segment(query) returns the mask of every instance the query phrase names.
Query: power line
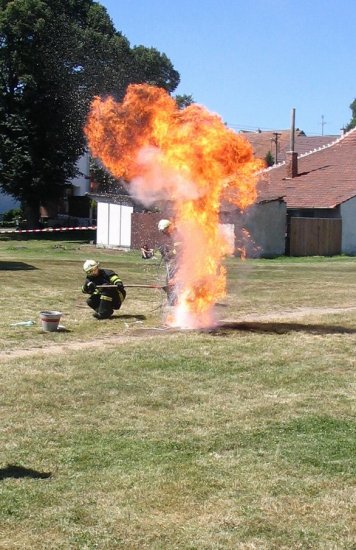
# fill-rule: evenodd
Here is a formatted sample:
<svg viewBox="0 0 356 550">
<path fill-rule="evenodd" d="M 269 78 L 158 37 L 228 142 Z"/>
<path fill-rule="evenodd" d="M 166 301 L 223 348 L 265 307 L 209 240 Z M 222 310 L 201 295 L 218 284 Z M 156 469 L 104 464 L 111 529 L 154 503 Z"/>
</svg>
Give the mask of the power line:
<svg viewBox="0 0 356 550">
<path fill-rule="evenodd" d="M 249 132 L 254 132 L 259 133 L 257 132 L 268 131 L 273 132 L 277 129 L 275 127 L 271 128 L 272 127 L 253 126 L 249 125 L 237 124 L 226 122 L 225 124 L 229 127 L 233 129 Z M 323 131 L 323 129 L 321 134 L 320 131 L 318 131 L 314 130 L 310 131 L 306 129 L 303 129 L 307 136 L 311 137 L 316 136 L 324 135 Z M 289 130 L 289 126 L 283 129 L 285 130 Z M 339 133 L 335 133 L 337 134 L 331 134 L 334 135 L 339 135 Z M 324 125 L 328 123 L 324 122 Z"/>
<path fill-rule="evenodd" d="M 276 129 L 274 128 L 268 128 L 259 126 L 259 127 L 247 125 L 237 124 L 231 124 L 227 122 L 226 124 L 230 127 L 233 128 L 249 131 L 254 131 L 258 132 L 259 130 L 262 131 L 272 131 Z"/>
</svg>

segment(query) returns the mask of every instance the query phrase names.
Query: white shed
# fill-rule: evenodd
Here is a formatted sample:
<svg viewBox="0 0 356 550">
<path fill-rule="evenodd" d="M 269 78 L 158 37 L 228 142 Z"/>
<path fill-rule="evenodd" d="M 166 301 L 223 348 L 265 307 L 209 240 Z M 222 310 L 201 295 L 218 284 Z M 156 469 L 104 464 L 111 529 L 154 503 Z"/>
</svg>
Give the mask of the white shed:
<svg viewBox="0 0 356 550">
<path fill-rule="evenodd" d="M 97 226 L 96 243 L 98 247 L 115 248 L 122 248 L 129 249 L 131 246 L 131 215 L 134 210 L 133 202 L 130 197 L 125 195 L 99 194 L 90 194 L 90 197 L 97 202 Z"/>
</svg>

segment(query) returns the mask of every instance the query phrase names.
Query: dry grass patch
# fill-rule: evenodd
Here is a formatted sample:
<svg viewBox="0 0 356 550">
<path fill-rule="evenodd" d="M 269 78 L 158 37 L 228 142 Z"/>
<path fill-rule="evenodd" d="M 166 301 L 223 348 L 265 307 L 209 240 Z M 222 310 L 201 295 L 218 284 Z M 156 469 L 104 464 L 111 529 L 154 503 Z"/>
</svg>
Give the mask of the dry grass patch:
<svg viewBox="0 0 356 550">
<path fill-rule="evenodd" d="M 122 349 L 43 359 L 3 363 L 6 428 L 8 438 L 2 443 L 8 461 L 53 474 L 46 480 L 6 478 L 2 483 L 5 506 L 2 523 L 8 537 L 19 521 L 37 542 L 35 547 L 46 548 L 54 528 L 63 546 L 151 548 L 169 547 L 192 548 L 243 548 L 244 544 L 264 548 L 325 548 L 332 540 L 341 548 L 348 548 L 352 518 L 350 499 L 354 467 L 351 396 L 345 400 L 345 389 L 350 380 L 350 362 L 344 357 L 342 343 L 333 346 L 334 364 L 339 367 L 336 377 L 332 365 L 319 367 L 312 337 L 300 335 L 291 365 L 291 349 L 295 344 L 295 336 L 251 333 L 240 336 L 235 332 L 221 338 L 209 334 L 185 333 L 170 338 L 158 337 L 151 341 L 149 350 L 136 339 Z"/>
<path fill-rule="evenodd" d="M 3 270 L 5 283 L 15 298 L 11 312 L 2 304 L 3 351 L 14 345 L 16 352 L 0 358 L 1 423 L 0 508 L 0 547 L 10 549 L 124 548 L 141 549 L 181 548 L 186 549 L 352 549 L 355 544 L 353 536 L 355 464 L 354 409 L 354 351 L 356 342 L 354 277 L 355 259 L 250 261 L 244 264 L 229 258 L 229 295 L 218 309 L 222 324 L 211 331 L 161 331 L 161 304 L 147 292 L 130 293 L 119 316 L 108 323 L 93 322 L 78 293 L 82 278 L 80 262 L 88 256 L 88 250 L 26 244 L 26 250 L 0 248 L 0 262 L 26 261 L 37 269 L 20 271 Z M 42 333 L 38 324 L 28 328 L 10 327 L 11 322 L 39 312 L 43 304 L 46 308 L 63 309 L 67 333 Z M 99 253 L 106 265 L 117 269 L 124 280 L 144 281 L 147 277 L 137 253 Z"/>
</svg>

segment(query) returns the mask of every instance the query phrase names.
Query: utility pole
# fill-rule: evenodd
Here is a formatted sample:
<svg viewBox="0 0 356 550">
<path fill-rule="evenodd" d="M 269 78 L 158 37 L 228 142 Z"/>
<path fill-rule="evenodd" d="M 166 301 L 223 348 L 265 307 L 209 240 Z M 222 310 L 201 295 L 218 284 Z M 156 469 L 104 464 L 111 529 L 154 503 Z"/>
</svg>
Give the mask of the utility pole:
<svg viewBox="0 0 356 550">
<path fill-rule="evenodd" d="M 321 121 L 322 133 L 322 137 L 324 134 L 324 127 L 326 123 L 324 120 L 324 115 L 321 115 Z"/>
<path fill-rule="evenodd" d="M 272 142 L 275 143 L 275 164 L 279 163 L 278 162 L 278 146 L 279 136 L 281 136 L 281 133 L 275 132 L 273 134 L 274 138 L 271 139 Z"/>
</svg>

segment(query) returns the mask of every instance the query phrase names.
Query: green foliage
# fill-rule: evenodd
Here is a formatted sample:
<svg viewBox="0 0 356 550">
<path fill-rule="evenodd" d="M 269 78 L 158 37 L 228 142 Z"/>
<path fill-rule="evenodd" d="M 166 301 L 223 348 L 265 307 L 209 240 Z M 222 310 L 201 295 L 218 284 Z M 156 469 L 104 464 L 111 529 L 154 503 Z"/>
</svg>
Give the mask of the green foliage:
<svg viewBox="0 0 356 550">
<path fill-rule="evenodd" d="M 127 39 L 115 29 L 104 7 L 92 0 L 19 0 L 15 1 L 1 0 L 0 8 L 0 187 L 34 211 L 51 200 L 57 201 L 62 195 L 64 184 L 76 174 L 76 161 L 82 153 L 85 147 L 83 128 L 91 100 L 96 95 L 112 94 L 118 99 L 122 98 L 130 82 L 149 82 L 173 92 L 179 81 L 179 75 L 167 57 L 153 48 L 138 47 L 132 49 Z"/>
<path fill-rule="evenodd" d="M 127 194 L 122 181 L 112 176 L 96 159 L 91 157 L 90 160 L 90 176 L 92 181 L 94 185 L 94 191 L 102 193 L 109 193 L 113 192 L 116 193 Z"/>
<path fill-rule="evenodd" d="M 194 99 L 193 99 L 192 95 L 182 94 L 184 95 L 177 95 L 175 96 L 175 100 L 179 108 L 179 109 L 183 109 L 188 106 L 194 103 Z"/>
<path fill-rule="evenodd" d="M 132 49 L 135 65 L 135 70 L 136 74 L 135 79 L 135 83 L 148 83 L 165 89 L 169 92 L 173 92 L 179 84 L 180 78 L 179 74 L 173 67 L 172 63 L 164 53 L 161 53 L 153 47 L 149 48 L 140 45 Z"/>
<path fill-rule="evenodd" d="M 13 208 L 15 209 L 11 209 L 6 212 L 4 212 L 2 216 L 2 220 L 5 222 L 9 222 L 13 221 L 17 219 L 21 219 L 23 215 L 23 212 L 21 208 Z"/>
<path fill-rule="evenodd" d="M 350 108 L 352 112 L 352 118 L 348 125 L 345 127 L 345 131 L 348 131 L 356 127 L 356 99 L 351 103 Z"/>
<path fill-rule="evenodd" d="M 265 159 L 266 164 L 268 167 L 273 165 L 275 162 L 275 160 L 271 152 L 272 151 L 268 151 L 268 153 L 266 155 L 264 161 Z"/>
</svg>

